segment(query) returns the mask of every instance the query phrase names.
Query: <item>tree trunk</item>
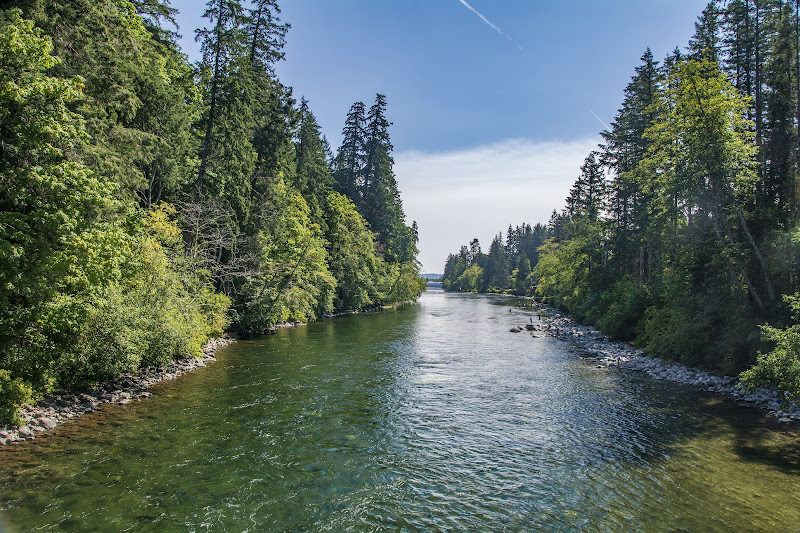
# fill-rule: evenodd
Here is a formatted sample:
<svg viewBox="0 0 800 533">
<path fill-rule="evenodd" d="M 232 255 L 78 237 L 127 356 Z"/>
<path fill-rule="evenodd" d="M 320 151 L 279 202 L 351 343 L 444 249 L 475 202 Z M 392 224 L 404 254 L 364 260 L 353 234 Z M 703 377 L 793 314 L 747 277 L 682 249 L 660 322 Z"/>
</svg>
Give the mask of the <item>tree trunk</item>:
<svg viewBox="0 0 800 533">
<path fill-rule="evenodd" d="M 747 273 L 741 265 L 734 262 L 729 253 L 725 249 L 723 243 L 723 253 L 725 254 L 726 260 L 737 268 L 742 279 L 745 283 L 750 293 L 760 310 L 764 311 L 765 309 L 763 302 L 758 294 Z M 731 245 L 735 245 L 735 242 L 732 237 L 729 226 L 723 215 L 722 217 L 717 213 L 715 216 L 715 229 L 720 239 L 724 240 L 724 238 L 720 235 L 719 224 L 721 220 L 725 231 L 725 235 Z M 736 279 L 733 283 L 737 283 Z"/>
<path fill-rule="evenodd" d="M 770 301 L 775 301 L 775 295 L 769 274 L 769 271 L 765 260 L 757 244 L 752 236 L 742 212 L 738 205 L 735 208 L 740 224 L 747 237 L 751 247 L 755 254 L 761 267 L 765 280 L 768 296 Z"/>
</svg>

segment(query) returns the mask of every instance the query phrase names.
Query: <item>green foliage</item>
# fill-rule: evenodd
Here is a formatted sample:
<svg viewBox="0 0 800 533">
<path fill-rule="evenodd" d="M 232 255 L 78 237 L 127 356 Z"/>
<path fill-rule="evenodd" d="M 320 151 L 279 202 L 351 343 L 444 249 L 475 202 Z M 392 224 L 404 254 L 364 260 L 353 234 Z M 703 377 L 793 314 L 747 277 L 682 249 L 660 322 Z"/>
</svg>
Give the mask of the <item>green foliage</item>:
<svg viewBox="0 0 800 533">
<path fill-rule="evenodd" d="M 331 171 L 326 160 L 327 154 L 326 145 L 321 135 L 319 126 L 305 99 L 301 99 L 299 132 L 295 147 L 297 167 L 295 175 L 295 187 L 303 196 L 309 207 L 312 220 L 321 226 L 325 223 L 323 210 L 328 194 L 332 189 Z"/>
<path fill-rule="evenodd" d="M 369 115 L 369 129 L 358 129 L 356 200 L 372 218 L 370 226 L 348 198 L 332 192 L 329 149 L 305 100 L 295 110 L 291 90 L 277 81 L 272 64 L 281 58 L 287 25 L 280 24 L 275 0 L 258 0 L 245 9 L 238 0 L 215 0 L 208 3 L 209 28 L 198 31 L 205 59 L 195 69 L 177 47 L 175 34 L 160 27 L 176 13 L 162 0 L 64 1 L 40 0 L 20 3 L 31 20 L 25 20 L 18 9 L 0 11 L 0 370 L 2 418 L 13 418 L 21 402 L 59 387 L 84 387 L 145 365 L 162 365 L 179 356 L 198 355 L 207 338 L 221 335 L 235 318 L 237 329 L 259 332 L 285 320 L 310 320 L 334 310 L 390 304 L 417 298 L 424 288 L 416 261 L 417 227 L 405 225 L 394 175 L 383 96 L 379 96 Z"/>
<path fill-rule="evenodd" d="M 10 374 L 7 370 L 0 369 L 0 422 L 8 422 L 19 426 L 23 421 L 20 416 L 20 410 L 21 406 L 32 402 L 34 398 L 33 392 L 30 386 L 25 383 L 19 378 L 12 378 Z"/>
<path fill-rule="evenodd" d="M 518 259 L 517 268 L 513 272 L 510 284 L 514 289 L 514 295 L 523 296 L 527 295 L 530 289 L 532 281 L 532 273 L 531 264 L 524 252 L 523 252 Z"/>
<path fill-rule="evenodd" d="M 271 205 L 263 206 L 271 215 L 269 219 L 263 220 L 261 229 L 254 237 L 255 267 L 260 270 L 259 275 L 242 277 L 240 291 L 241 296 L 236 305 L 239 326 L 243 331 L 262 332 L 276 324 L 288 321 L 307 321 L 332 311 L 336 280 L 328 270 L 325 243 L 319 227 L 310 221 L 310 211 L 303 197 L 289 187 L 279 178 L 272 183 L 270 194 Z"/>
<path fill-rule="evenodd" d="M 452 282 L 452 287 L 457 287 L 458 292 L 477 292 L 480 286 L 484 271 L 479 265 L 472 265 L 463 271 L 461 275 Z"/>
<path fill-rule="evenodd" d="M 774 343 L 774 348 L 766 353 L 759 353 L 755 365 L 741 374 L 740 379 L 741 384 L 751 390 L 761 387 L 770 387 L 778 390 L 788 398 L 796 400 L 800 397 L 800 321 L 800 294 L 785 295 L 784 300 L 790 308 L 793 320 L 791 325 L 783 329 L 765 325 L 761 326 L 762 340 L 767 342 Z"/>
<path fill-rule="evenodd" d="M 370 306 L 373 302 L 371 297 L 376 295 L 375 283 L 378 264 L 374 252 L 373 236 L 367 227 L 366 222 L 357 212 L 353 203 L 343 195 L 338 193 L 330 193 L 327 202 L 327 212 L 328 230 L 327 235 L 330 270 L 336 281 L 335 308 L 339 310 L 353 310 Z"/>
<path fill-rule="evenodd" d="M 444 268 L 442 281 L 444 290 L 453 291 L 496 293 L 512 292 L 519 295 L 525 295 L 529 293 L 534 280 L 531 266 L 539 260 L 539 249 L 549 236 L 549 229 L 538 223 L 534 228 L 529 224 L 524 223 L 514 228 L 509 225 L 506 241 L 503 243 L 502 232 L 493 238 L 488 255 L 482 252 L 478 239 L 473 239 L 468 246 L 462 246 L 458 255 L 449 254 Z M 466 272 L 474 266 L 476 268 Z"/>
<path fill-rule="evenodd" d="M 600 314 L 596 327 L 614 339 L 632 340 L 638 337 L 639 331 L 639 324 L 645 313 L 648 303 L 648 288 L 630 279 L 624 279 L 614 283 L 609 293 L 603 295 L 602 301 L 608 310 Z"/>
</svg>

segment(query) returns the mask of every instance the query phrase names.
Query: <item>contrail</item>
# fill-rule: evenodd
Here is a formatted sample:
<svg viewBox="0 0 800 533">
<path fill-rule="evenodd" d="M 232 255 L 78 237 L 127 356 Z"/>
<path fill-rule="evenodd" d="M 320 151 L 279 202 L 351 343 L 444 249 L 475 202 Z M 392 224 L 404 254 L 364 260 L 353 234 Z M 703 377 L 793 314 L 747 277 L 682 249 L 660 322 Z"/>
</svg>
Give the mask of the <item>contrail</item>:
<svg viewBox="0 0 800 533">
<path fill-rule="evenodd" d="M 595 113 L 590 109 L 587 108 L 592 115 L 604 126 L 607 131 L 611 131 L 612 129 Z"/>
<path fill-rule="evenodd" d="M 500 34 L 505 35 L 511 40 L 511 38 L 505 34 L 502 30 L 490 21 L 483 15 L 475 9 L 469 4 L 464 0 L 459 0 L 461 4 L 462 4 L 482 19 L 489 26 Z"/>
</svg>

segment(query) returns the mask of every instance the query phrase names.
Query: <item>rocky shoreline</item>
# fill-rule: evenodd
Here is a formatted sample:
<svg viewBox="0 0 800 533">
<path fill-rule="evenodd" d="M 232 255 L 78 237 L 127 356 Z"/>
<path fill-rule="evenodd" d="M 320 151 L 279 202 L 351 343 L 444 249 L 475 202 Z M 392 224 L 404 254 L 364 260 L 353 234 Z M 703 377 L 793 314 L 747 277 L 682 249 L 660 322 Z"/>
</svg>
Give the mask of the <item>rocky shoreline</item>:
<svg viewBox="0 0 800 533">
<path fill-rule="evenodd" d="M 135 373 L 127 373 L 113 380 L 103 384 L 93 391 L 82 393 L 64 392 L 46 396 L 34 406 L 24 406 L 20 417 L 26 422 L 20 426 L 0 425 L 0 446 L 32 439 L 42 432 L 52 429 L 69 419 L 95 410 L 103 404 L 112 403 L 124 405 L 153 395 L 146 390 L 152 385 L 158 382 L 172 380 L 181 375 L 206 366 L 210 362 L 215 361 L 214 352 L 219 348 L 236 341 L 232 338 L 227 337 L 218 339 L 213 339 L 203 346 L 203 358 L 191 357 L 173 362 L 168 365 L 142 369 Z M 403 302 L 390 306 L 376 306 L 326 315 L 321 318 L 335 318 L 354 314 L 392 309 L 409 302 Z M 275 334 L 280 329 L 307 325 L 305 322 L 288 322 L 274 325 L 266 334 Z"/>
<path fill-rule="evenodd" d="M 738 401 L 743 405 L 765 409 L 781 423 L 792 423 L 800 421 L 800 404 L 783 402 L 777 391 L 762 388 L 756 391 L 746 391 L 739 387 L 738 378 L 730 376 L 720 376 L 701 370 L 647 356 L 642 350 L 624 342 L 613 341 L 594 328 L 577 323 L 565 313 L 555 308 L 542 304 L 535 304 L 534 310 L 541 313 L 541 320 L 537 323 L 531 323 L 521 327 L 512 328 L 512 332 L 527 330 L 535 336 L 549 336 L 569 342 L 574 345 L 581 357 L 594 362 L 598 368 L 615 367 L 628 371 L 644 372 L 655 379 L 675 382 L 695 386 L 706 391 L 728 396 Z"/>
<path fill-rule="evenodd" d="M 157 382 L 172 380 L 183 374 L 190 372 L 215 360 L 214 354 L 217 349 L 235 341 L 231 338 L 212 339 L 203 348 L 203 358 L 193 357 L 175 361 L 165 366 L 143 368 L 135 373 L 127 373 L 111 381 L 105 383 L 90 392 L 80 393 L 65 392 L 47 396 L 32 406 L 25 406 L 21 414 L 25 424 L 18 426 L 0 425 L 0 445 L 33 439 L 39 434 L 55 427 L 69 419 L 95 410 L 100 406 L 107 403 L 126 404 L 153 396 L 147 389 Z"/>
</svg>

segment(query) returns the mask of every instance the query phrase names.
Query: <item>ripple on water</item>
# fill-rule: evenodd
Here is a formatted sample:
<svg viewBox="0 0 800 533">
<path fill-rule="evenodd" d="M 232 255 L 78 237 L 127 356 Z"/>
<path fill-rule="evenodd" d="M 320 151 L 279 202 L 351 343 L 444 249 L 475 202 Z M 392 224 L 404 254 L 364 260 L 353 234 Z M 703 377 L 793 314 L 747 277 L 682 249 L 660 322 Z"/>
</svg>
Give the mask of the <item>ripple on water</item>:
<svg viewBox="0 0 800 533">
<path fill-rule="evenodd" d="M 693 389 L 587 365 L 558 340 L 508 333 L 509 326 L 527 321 L 531 313 L 518 309 L 508 312 L 512 299 L 447 294 L 432 290 L 416 305 L 382 313 L 358 315 L 279 332 L 275 336 L 222 349 L 212 367 L 156 387 L 154 400 L 99 411 L 55 431 L 70 438 L 47 437 L 13 451 L 0 450 L 0 471 L 15 482 L 0 489 L 0 509 L 17 530 L 258 531 L 631 531 L 796 531 L 800 518 L 800 497 L 795 489 L 800 469 L 779 460 L 797 437 L 737 421 Z"/>
</svg>

